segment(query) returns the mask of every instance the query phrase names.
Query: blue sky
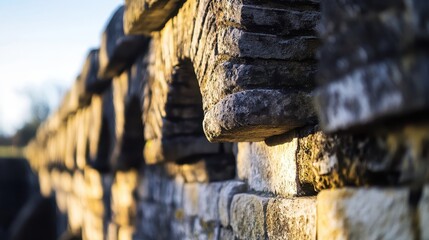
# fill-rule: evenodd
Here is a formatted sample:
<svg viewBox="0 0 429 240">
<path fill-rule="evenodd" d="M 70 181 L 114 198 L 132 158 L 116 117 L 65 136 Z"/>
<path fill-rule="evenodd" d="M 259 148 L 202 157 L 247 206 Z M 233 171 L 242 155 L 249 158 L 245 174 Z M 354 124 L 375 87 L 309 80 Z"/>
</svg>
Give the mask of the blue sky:
<svg viewBox="0 0 429 240">
<path fill-rule="evenodd" d="M 87 53 L 90 48 L 99 46 L 102 31 L 110 16 L 117 7 L 123 4 L 123 0 L 74 0 L 70 1 L 48 0 L 0 0 L 0 132 L 12 133 L 28 119 L 29 101 L 25 94 L 31 91 L 33 95 L 43 96 L 54 107 L 60 99 L 59 93 L 70 87 L 80 70 Z"/>
</svg>

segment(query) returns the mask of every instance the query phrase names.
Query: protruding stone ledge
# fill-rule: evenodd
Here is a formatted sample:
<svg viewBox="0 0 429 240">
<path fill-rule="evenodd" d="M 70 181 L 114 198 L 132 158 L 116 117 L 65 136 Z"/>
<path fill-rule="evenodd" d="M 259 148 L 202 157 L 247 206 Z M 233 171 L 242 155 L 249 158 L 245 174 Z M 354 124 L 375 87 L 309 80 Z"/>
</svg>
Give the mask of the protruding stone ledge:
<svg viewBox="0 0 429 240">
<path fill-rule="evenodd" d="M 429 62 L 429 57 L 424 53 L 417 53 L 415 54 L 409 54 L 399 58 L 389 59 L 371 64 L 365 67 L 358 69 L 335 81 L 320 88 L 315 101 L 318 109 L 323 129 L 328 132 L 332 132 L 360 127 L 384 120 L 390 117 L 397 117 L 429 110 L 429 95 L 427 91 L 429 87 L 428 81 L 425 80 L 429 74 L 429 69 L 427 66 Z"/>
<path fill-rule="evenodd" d="M 307 6 L 302 8 L 296 7 L 294 9 L 278 8 L 282 3 L 275 1 L 277 5 L 262 2 L 263 1 L 247 0 L 217 0 L 215 6 L 222 13 L 217 16 L 218 20 L 227 25 L 238 26 L 251 32 L 255 32 L 273 34 L 280 36 L 293 35 L 297 33 L 303 33 L 314 34 L 315 29 L 320 17 L 320 12 L 316 10 L 313 10 Z M 305 4 L 312 5 L 311 1 L 294 1 Z M 293 1 L 287 1 L 291 4 L 294 4 Z"/>
<path fill-rule="evenodd" d="M 126 7 L 124 18 L 124 29 L 126 34 L 140 34 L 149 35 L 153 31 L 160 30 L 164 25 L 177 10 L 185 0 L 126 0 L 125 3 Z"/>
<path fill-rule="evenodd" d="M 307 92 L 286 92 L 279 90 L 252 90 L 231 94 L 206 112 L 203 125 L 207 137 L 211 142 L 222 141 L 260 141 L 264 140 L 268 137 L 284 133 L 292 129 L 306 125 L 315 123 L 316 119 L 312 103 L 312 94 Z"/>
<path fill-rule="evenodd" d="M 103 80 L 110 79 L 118 75 L 134 62 L 135 59 L 140 55 L 147 45 L 149 40 L 147 37 L 141 36 L 126 36 L 124 33 L 123 23 L 124 7 L 122 6 L 115 12 L 107 26 L 102 36 L 102 40 L 99 53 L 99 62 L 98 77 Z"/>
<path fill-rule="evenodd" d="M 319 42 L 317 38 L 312 36 L 303 36 L 288 38 L 283 38 L 275 35 L 259 33 L 254 33 L 241 30 L 234 28 L 227 28 L 218 32 L 218 49 L 219 53 L 231 56 L 245 58 L 247 57 L 254 58 L 288 60 L 306 60 L 314 58 L 315 50 L 319 46 Z"/>
<path fill-rule="evenodd" d="M 199 137 L 187 136 L 181 136 L 179 137 L 169 138 L 163 139 L 159 138 L 151 140 L 147 140 L 146 144 L 144 148 L 144 156 L 146 164 L 151 165 L 167 161 L 177 161 L 184 160 L 189 157 L 201 155 L 214 154 L 219 153 L 220 148 L 220 144 L 215 144 L 208 142 L 204 136 Z"/>
<path fill-rule="evenodd" d="M 93 49 L 89 51 L 89 52 L 82 68 L 81 73 L 79 79 L 79 87 L 84 95 L 82 97 L 81 101 L 85 101 L 91 94 L 97 93 L 101 93 L 104 89 L 108 87 L 111 82 L 108 80 L 103 80 L 99 79 L 97 75 L 99 68 L 99 49 Z"/>
</svg>

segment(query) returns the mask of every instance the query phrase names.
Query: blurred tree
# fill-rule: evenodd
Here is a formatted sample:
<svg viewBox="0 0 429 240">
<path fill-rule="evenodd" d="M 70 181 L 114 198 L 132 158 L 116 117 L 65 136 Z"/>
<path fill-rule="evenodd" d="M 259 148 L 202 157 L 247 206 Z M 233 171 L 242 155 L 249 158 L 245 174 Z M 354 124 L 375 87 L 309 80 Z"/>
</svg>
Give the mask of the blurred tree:
<svg viewBox="0 0 429 240">
<path fill-rule="evenodd" d="M 50 110 L 50 106 L 46 98 L 33 93 L 34 92 L 29 92 L 28 96 L 30 100 L 30 117 L 28 121 L 24 123 L 24 125 L 16 131 L 12 138 L 12 144 L 20 147 L 24 146 L 36 135 L 37 129 L 44 120 L 48 117 Z"/>
</svg>

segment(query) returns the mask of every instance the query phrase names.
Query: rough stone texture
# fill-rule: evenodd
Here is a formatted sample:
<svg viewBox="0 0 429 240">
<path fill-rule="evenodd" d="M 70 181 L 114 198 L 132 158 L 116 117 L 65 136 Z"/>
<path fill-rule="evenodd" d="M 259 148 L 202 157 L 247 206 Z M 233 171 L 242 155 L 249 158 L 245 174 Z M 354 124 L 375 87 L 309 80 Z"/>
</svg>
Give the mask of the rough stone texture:
<svg viewBox="0 0 429 240">
<path fill-rule="evenodd" d="M 429 100 L 425 91 L 428 88 L 427 81 L 422 81 L 429 73 L 427 66 L 428 57 L 422 54 L 409 54 L 399 58 L 387 59 L 385 61 L 377 62 L 356 70 L 339 79 L 335 82 L 320 88 L 316 101 L 323 129 L 330 132 L 360 127 L 373 123 L 379 122 L 392 117 L 398 117 L 402 114 L 415 114 L 427 110 Z"/>
<path fill-rule="evenodd" d="M 266 239 L 265 220 L 265 215 L 266 207 L 268 203 L 268 198 L 255 195 L 247 194 L 236 194 L 233 199 L 231 205 L 230 214 L 231 218 L 230 223 L 234 232 L 235 236 L 240 239 Z"/>
<path fill-rule="evenodd" d="M 288 38 L 284 39 L 274 35 L 258 33 L 252 33 L 233 28 L 228 28 L 219 32 L 218 43 L 218 47 L 220 54 L 227 54 L 234 57 L 239 57 L 243 58 L 247 57 L 267 59 L 292 60 L 296 60 L 300 61 L 314 58 L 314 54 L 319 42 L 316 37 L 302 37 Z"/>
<path fill-rule="evenodd" d="M 271 5 L 255 1 L 241 0 L 236 0 L 232 1 L 226 0 L 216 1 L 216 7 L 223 10 L 218 17 L 224 22 L 229 23 L 232 25 L 238 25 L 251 32 L 263 32 L 282 36 L 283 35 L 288 35 L 299 34 L 305 32 L 312 33 L 316 26 L 320 17 L 320 12 L 309 7 L 307 10 L 302 10 L 282 8 L 275 8 Z"/>
<path fill-rule="evenodd" d="M 133 63 L 133 62 L 146 46 L 148 41 L 146 37 L 140 36 L 125 36 L 124 32 L 123 23 L 124 8 L 122 5 L 114 14 L 108 24 L 103 34 L 99 54 L 99 65 L 98 76 L 100 79 L 107 80 L 112 78 L 119 74 Z"/>
<path fill-rule="evenodd" d="M 277 198 L 270 199 L 267 208 L 266 217 L 267 235 L 269 239 L 316 239 L 316 197 L 298 197 L 296 198 L 291 198 L 287 199 Z"/>
<path fill-rule="evenodd" d="M 309 155 L 307 151 L 317 152 L 319 146 L 316 144 L 309 149 L 303 145 L 305 139 L 301 138 L 300 133 L 291 133 L 291 134 L 279 136 L 267 142 L 240 143 L 238 146 L 238 155 L 237 160 L 239 169 L 243 169 L 241 179 L 245 179 L 248 183 L 250 188 L 257 191 L 269 192 L 284 196 L 290 196 L 314 194 L 314 186 L 316 182 L 313 164 L 317 158 Z"/>
<path fill-rule="evenodd" d="M 330 190 L 322 191 L 317 197 L 317 239 L 414 239 L 411 225 L 412 222 L 408 200 L 409 191 L 405 189 L 386 189 L 371 188 L 367 189 L 348 189 Z"/>
<path fill-rule="evenodd" d="M 266 138 L 274 135 L 278 135 L 304 125 L 314 123 L 316 120 L 311 98 L 311 94 L 304 92 L 286 92 L 278 90 L 249 90 L 230 95 L 216 105 L 206 113 L 203 125 L 207 138 L 211 141 L 260 141 Z"/>
<path fill-rule="evenodd" d="M 233 199 L 234 195 L 245 192 L 247 189 L 247 187 L 245 183 L 238 181 L 229 181 L 224 183 L 220 191 L 219 195 L 218 208 L 219 212 L 218 215 L 221 223 L 223 227 L 228 227 L 230 224 L 230 215 L 231 203 Z"/>
</svg>

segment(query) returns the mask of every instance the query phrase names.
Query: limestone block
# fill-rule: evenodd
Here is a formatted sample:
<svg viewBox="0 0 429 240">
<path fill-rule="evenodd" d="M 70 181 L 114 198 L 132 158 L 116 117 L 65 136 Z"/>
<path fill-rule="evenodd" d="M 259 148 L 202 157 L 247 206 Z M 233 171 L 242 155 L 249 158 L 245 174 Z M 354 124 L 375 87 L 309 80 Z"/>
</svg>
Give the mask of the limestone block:
<svg viewBox="0 0 429 240">
<path fill-rule="evenodd" d="M 143 239 L 170 239 L 170 221 L 173 221 L 172 211 L 169 207 L 149 202 L 139 202 L 139 212 L 136 226 L 136 230 L 140 236 L 141 234 Z"/>
<path fill-rule="evenodd" d="M 151 165 L 162 162 L 175 161 L 183 160 L 189 157 L 196 155 L 211 154 L 215 154 L 219 152 L 219 144 L 214 144 L 210 143 L 203 137 L 184 136 L 180 136 L 180 137 L 161 139 L 148 140 L 145 145 L 144 150 L 144 156 L 146 164 Z"/>
<path fill-rule="evenodd" d="M 143 36 L 126 36 L 124 33 L 123 23 L 124 7 L 122 6 L 116 10 L 116 11 L 109 22 L 102 36 L 102 40 L 99 52 L 99 64 L 98 77 L 101 79 L 106 80 L 110 79 L 119 74 L 134 62 L 134 61 L 142 52 L 146 47 L 148 39 Z"/>
<path fill-rule="evenodd" d="M 82 227 L 83 223 L 83 219 L 84 211 L 82 204 L 81 199 L 73 194 L 69 194 L 67 197 L 67 204 L 68 208 L 67 211 L 68 223 L 70 228 L 72 232 L 79 232 Z"/>
<path fill-rule="evenodd" d="M 279 136 L 275 141 L 268 144 L 264 142 L 242 143 L 238 145 L 239 158 L 238 162 L 248 161 L 246 168 L 243 171 L 250 188 L 257 191 L 270 192 L 283 196 L 287 196 L 306 195 L 314 193 L 313 185 L 315 180 L 313 170 L 313 158 L 306 156 L 301 157 L 299 154 L 306 150 L 299 144 L 302 140 L 298 134 L 287 134 L 289 135 Z M 310 151 L 315 151 L 318 149 L 316 144 Z"/>
<path fill-rule="evenodd" d="M 265 211 L 269 200 L 268 198 L 255 195 L 247 194 L 236 194 L 233 198 L 231 205 L 231 212 L 230 214 L 231 218 L 230 223 L 234 232 L 235 236 L 240 239 L 266 239 L 265 218 Z"/>
<path fill-rule="evenodd" d="M 142 116 L 141 109 L 142 110 L 140 96 L 131 96 L 131 88 L 134 86 L 132 81 L 138 81 L 132 78 L 138 76 L 133 76 L 131 69 L 128 69 L 119 76 L 114 78 L 112 86 L 113 90 L 113 101 L 115 121 L 115 133 L 116 143 L 113 147 L 113 150 L 111 158 L 111 164 L 112 168 L 120 170 L 127 170 L 133 167 L 138 168 L 143 161 L 143 148 L 144 144 Z M 133 71 L 138 71 L 134 69 Z"/>
<path fill-rule="evenodd" d="M 319 45 L 319 40 L 315 37 L 306 37 L 302 36 L 291 38 L 283 38 L 273 35 L 267 34 L 246 32 L 235 28 L 229 28 L 219 32 L 218 40 L 218 49 L 220 54 L 226 54 L 235 57 L 243 57 L 269 59 L 290 60 L 305 60 L 314 58 L 315 51 Z"/>
<path fill-rule="evenodd" d="M 192 163 L 187 164 L 183 164 L 179 166 L 179 171 L 182 176 L 186 182 L 198 182 L 202 183 L 227 180 L 234 178 L 235 172 L 235 165 L 233 156 L 229 154 L 213 154 L 215 155 L 198 156 L 197 161 Z"/>
<path fill-rule="evenodd" d="M 219 236 L 220 234 L 220 239 L 225 240 L 235 240 L 234 234 L 232 230 L 233 229 L 225 228 L 221 228 L 220 231 Z"/>
<path fill-rule="evenodd" d="M 240 181 L 228 181 L 223 184 L 221 191 L 220 189 L 218 206 L 219 214 L 219 219 L 222 226 L 226 228 L 230 225 L 230 220 L 231 216 L 230 215 L 231 203 L 234 196 L 235 195 L 239 193 L 242 193 L 246 191 L 247 187 L 245 183 Z"/>
<path fill-rule="evenodd" d="M 268 137 L 281 134 L 301 126 L 315 122 L 315 115 L 312 103 L 312 94 L 305 92 L 284 92 L 280 90 L 248 90 L 230 95 L 218 103 L 205 114 L 203 125 L 206 136 L 211 141 L 261 141 Z"/>
<path fill-rule="evenodd" d="M 119 226 L 116 224 L 111 222 L 108 224 L 107 231 L 107 240 L 118 240 L 118 238 Z"/>
<path fill-rule="evenodd" d="M 367 125 L 390 117 L 401 116 L 424 110 L 428 108 L 429 96 L 426 92 L 428 82 L 423 80 L 429 73 L 427 67 L 428 57 L 423 54 L 409 54 L 398 58 L 388 59 L 370 64 L 365 67 L 355 70 L 331 83 L 320 88 L 315 102 L 319 111 L 319 115 L 324 131 L 331 132 L 354 128 Z"/>
<path fill-rule="evenodd" d="M 116 172 L 115 178 L 111 188 L 111 199 L 112 219 L 117 223 L 122 226 L 127 225 L 131 225 L 136 217 L 136 203 L 134 197 L 134 192 L 136 188 L 137 184 L 137 173 L 134 169 L 134 171 L 120 172 Z"/>
<path fill-rule="evenodd" d="M 144 34 L 149 35 L 153 31 L 160 30 L 175 11 L 179 8 L 183 1 L 179 0 L 125 0 L 126 8 L 124 19 L 124 29 L 126 34 Z"/>
<path fill-rule="evenodd" d="M 86 197 L 88 198 L 95 199 L 102 199 L 105 194 L 105 190 L 111 187 L 111 176 L 104 174 L 102 174 L 93 168 L 87 167 L 84 170 L 84 178 L 86 187 L 85 188 Z"/>
<path fill-rule="evenodd" d="M 416 26 L 416 21 L 405 14 L 401 14 L 396 12 L 389 12 L 369 19 L 358 19 L 343 27 L 348 30 L 340 30 L 332 36 L 326 37 L 323 45 L 320 50 L 320 58 L 324 60 L 320 62 L 319 82 L 325 83 L 332 81 L 355 69 L 366 65 L 367 63 L 379 60 L 387 56 L 396 56 L 401 54 L 411 48 L 417 46 L 415 43 L 428 34 L 427 31 L 420 29 Z M 331 66 L 336 66 L 336 68 L 330 71 L 327 69 Z"/>
<path fill-rule="evenodd" d="M 202 220 L 198 218 L 195 218 L 193 226 L 192 239 L 205 240 L 215 240 L 219 239 L 219 232 L 220 228 L 214 223 L 213 222 L 207 223 Z"/>
<path fill-rule="evenodd" d="M 200 183 L 187 183 L 184 185 L 183 194 L 183 204 L 184 214 L 187 216 L 197 216 L 199 212 L 199 200 L 200 196 L 199 187 Z"/>
<path fill-rule="evenodd" d="M 215 223 L 219 222 L 219 210 L 218 206 L 220 197 L 220 192 L 223 186 L 223 182 L 218 182 L 216 183 L 208 183 L 199 185 L 199 196 L 198 207 L 199 211 L 198 215 L 201 220 L 207 223 L 210 222 L 215 222 Z"/>
<path fill-rule="evenodd" d="M 401 188 L 391 189 L 368 188 L 354 189 L 346 189 L 328 190 L 320 192 L 317 198 L 317 239 L 413 239 L 412 226 L 412 220 L 408 203 L 409 190 Z"/>
<path fill-rule="evenodd" d="M 420 231 L 420 239 L 429 239 L 429 230 L 427 226 L 428 226 L 429 222 L 429 185 L 426 185 L 423 189 L 422 197 L 421 198 L 417 209 L 419 217 L 419 221 L 420 227 L 419 225 Z"/>
<path fill-rule="evenodd" d="M 204 105 L 206 110 L 217 103 L 230 94 L 236 93 L 241 91 L 255 89 L 256 87 L 261 88 L 292 88 L 296 87 L 303 88 L 310 88 L 315 85 L 314 78 L 317 68 L 314 61 L 299 61 L 301 62 L 288 61 L 287 63 L 278 61 L 257 59 L 252 61 L 246 62 L 232 59 L 218 64 L 215 68 L 211 78 L 201 82 L 201 91 L 204 97 Z"/>
<path fill-rule="evenodd" d="M 131 240 L 134 238 L 132 238 L 134 231 L 134 227 L 132 226 L 121 226 L 119 229 L 118 236 L 118 240 Z"/>
<path fill-rule="evenodd" d="M 84 214 L 84 218 L 82 232 L 82 239 L 87 240 L 103 240 L 104 238 L 104 224 L 103 219 L 99 217 L 94 215 L 90 212 L 85 210 Z"/>
<path fill-rule="evenodd" d="M 269 239 L 316 239 L 316 197 L 297 197 L 295 198 L 287 198 L 289 199 L 275 198 L 270 200 L 267 206 L 266 220 L 267 230 L 267 235 Z"/>
<path fill-rule="evenodd" d="M 426 15 L 424 13 L 428 11 L 429 7 L 423 1 L 415 0 L 409 1 L 399 0 L 395 0 L 381 3 L 372 1 L 342 1 L 334 0 L 336 1 L 322 2 L 321 6 L 323 31 L 328 34 L 329 33 L 344 29 L 345 25 L 349 24 L 351 20 L 360 18 L 361 19 L 368 18 L 391 11 L 395 11 L 398 12 L 403 11 L 403 13 L 412 16 L 417 19 L 416 23 L 421 24 Z"/>
<path fill-rule="evenodd" d="M 267 4 L 268 6 L 255 2 L 257 1 L 237 0 L 233 1 L 225 0 L 218 1 L 217 5 L 222 13 L 218 16 L 220 21 L 234 25 L 238 25 L 243 29 L 253 32 L 261 32 L 278 35 L 293 35 L 299 33 L 307 32 L 312 33 L 320 17 L 320 13 L 316 9 L 312 10 L 311 3 L 301 10 L 298 8 L 293 9 L 283 8 L 276 8 Z"/>
<path fill-rule="evenodd" d="M 250 175 L 250 160 L 249 156 L 251 155 L 251 145 L 247 142 L 241 142 L 233 144 L 235 148 L 234 151 L 235 151 L 236 163 L 237 178 L 240 180 L 244 181 L 248 180 L 248 179 Z"/>
<path fill-rule="evenodd" d="M 51 196 L 51 195 L 53 191 L 53 187 L 51 182 L 49 173 L 47 169 L 43 168 L 39 171 L 38 172 L 38 178 L 40 187 L 40 191 L 42 195 L 42 196 L 47 197 Z"/>
<path fill-rule="evenodd" d="M 99 49 L 91 49 L 88 54 L 83 66 L 81 72 L 79 79 L 79 85 L 80 89 L 83 94 L 80 100 L 85 102 L 91 99 L 86 99 L 92 94 L 97 93 L 101 93 L 111 82 L 107 80 L 102 80 L 98 78 L 97 74 L 99 69 Z"/>
</svg>

